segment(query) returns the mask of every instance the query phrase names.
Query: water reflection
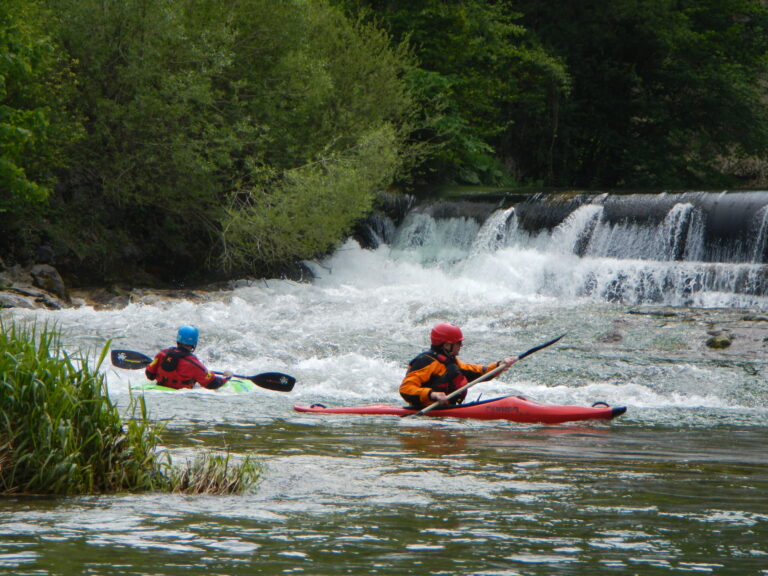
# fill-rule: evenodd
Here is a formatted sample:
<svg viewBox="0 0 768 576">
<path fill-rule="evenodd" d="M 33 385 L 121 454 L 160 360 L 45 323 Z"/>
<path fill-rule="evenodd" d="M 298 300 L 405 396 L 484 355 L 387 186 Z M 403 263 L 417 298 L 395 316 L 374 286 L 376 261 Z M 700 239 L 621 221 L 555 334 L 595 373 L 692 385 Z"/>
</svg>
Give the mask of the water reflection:
<svg viewBox="0 0 768 576">
<path fill-rule="evenodd" d="M 429 425 L 406 428 L 402 426 L 398 435 L 402 448 L 405 453 L 413 452 L 424 455 L 433 456 L 448 456 L 465 453 L 468 443 L 468 439 L 464 432 L 459 428 L 452 429 L 449 427 Z"/>
</svg>

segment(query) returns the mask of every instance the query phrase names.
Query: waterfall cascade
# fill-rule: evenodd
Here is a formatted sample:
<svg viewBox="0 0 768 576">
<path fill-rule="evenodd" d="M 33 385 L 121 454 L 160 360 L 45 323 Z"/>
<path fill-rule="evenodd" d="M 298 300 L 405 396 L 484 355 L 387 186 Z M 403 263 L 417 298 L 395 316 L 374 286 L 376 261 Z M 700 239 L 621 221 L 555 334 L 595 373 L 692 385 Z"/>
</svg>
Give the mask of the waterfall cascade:
<svg viewBox="0 0 768 576">
<path fill-rule="evenodd" d="M 580 209 L 599 207 L 601 211 L 594 230 L 585 230 L 590 248 L 588 255 L 627 258 L 735 263 L 742 262 L 767 263 L 768 255 L 765 251 L 768 226 L 764 225 L 768 203 L 768 192 L 692 192 L 673 194 L 637 194 L 623 195 L 593 194 L 536 196 L 515 206 L 521 228 L 532 233 L 545 229 L 550 230 L 563 225 Z"/>
<path fill-rule="evenodd" d="M 768 192 L 690 192 L 677 194 L 577 194 L 536 195 L 510 206 L 478 203 L 469 211 L 466 203 L 451 206 L 444 202 L 414 207 L 391 237 L 382 239 L 391 246 L 395 257 L 416 259 L 425 264 L 448 267 L 467 275 L 482 259 L 495 258 L 499 266 L 516 268 L 516 276 L 526 276 L 526 285 L 540 294 L 561 297 L 586 297 L 631 303 L 768 308 Z"/>
</svg>

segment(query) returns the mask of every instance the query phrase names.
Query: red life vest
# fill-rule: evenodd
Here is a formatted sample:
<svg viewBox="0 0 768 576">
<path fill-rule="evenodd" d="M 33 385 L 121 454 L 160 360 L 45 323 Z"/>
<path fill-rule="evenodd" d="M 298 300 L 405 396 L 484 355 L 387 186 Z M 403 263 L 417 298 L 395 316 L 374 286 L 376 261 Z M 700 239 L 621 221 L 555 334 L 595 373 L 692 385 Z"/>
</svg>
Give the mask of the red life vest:
<svg viewBox="0 0 768 576">
<path fill-rule="evenodd" d="M 216 379 L 215 375 L 209 372 L 203 364 L 190 351 L 177 347 L 161 350 L 146 370 L 147 377 L 151 380 L 155 380 L 161 385 L 176 389 L 187 388 L 193 388 L 196 382 L 202 386 L 207 387 Z"/>
</svg>

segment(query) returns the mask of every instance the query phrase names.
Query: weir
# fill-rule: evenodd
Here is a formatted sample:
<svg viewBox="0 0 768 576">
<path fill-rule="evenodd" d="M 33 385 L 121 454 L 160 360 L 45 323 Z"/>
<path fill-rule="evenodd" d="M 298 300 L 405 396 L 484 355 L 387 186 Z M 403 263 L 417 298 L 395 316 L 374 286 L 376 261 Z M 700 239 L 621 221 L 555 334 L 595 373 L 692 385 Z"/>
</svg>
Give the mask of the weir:
<svg viewBox="0 0 768 576">
<path fill-rule="evenodd" d="M 423 264 L 468 269 L 479 256 L 504 258 L 503 266 L 518 267 L 517 273 L 526 275 L 529 289 L 541 294 L 626 302 L 678 305 L 768 308 L 768 191 L 730 192 L 726 191 L 647 194 L 572 193 L 538 194 L 523 198 L 507 197 L 490 201 L 435 201 L 414 206 L 391 235 L 381 240 L 392 247 L 395 257 L 415 258 Z"/>
<path fill-rule="evenodd" d="M 605 244 L 607 234 L 614 245 L 619 244 L 622 257 L 715 262 L 766 262 L 766 227 L 765 222 L 768 203 L 768 191 L 742 192 L 699 192 L 615 195 L 605 193 L 537 195 L 514 206 L 521 229 L 534 233 L 543 229 L 551 230 L 561 225 L 578 210 L 587 205 L 600 207 L 594 239 L 584 238 L 592 245 L 593 255 L 611 255 Z"/>
</svg>

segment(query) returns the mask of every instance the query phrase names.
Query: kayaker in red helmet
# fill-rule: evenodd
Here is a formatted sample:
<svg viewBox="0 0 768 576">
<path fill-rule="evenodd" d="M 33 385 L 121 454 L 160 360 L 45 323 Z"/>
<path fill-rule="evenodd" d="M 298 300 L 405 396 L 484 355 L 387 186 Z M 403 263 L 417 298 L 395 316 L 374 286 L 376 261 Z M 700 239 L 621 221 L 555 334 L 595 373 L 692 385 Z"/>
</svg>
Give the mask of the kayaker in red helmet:
<svg viewBox="0 0 768 576">
<path fill-rule="evenodd" d="M 430 334 L 431 348 L 410 361 L 405 377 L 400 386 L 399 391 L 404 400 L 417 409 L 435 402 L 445 405 L 462 403 L 467 392 L 456 396 L 449 401 L 447 397 L 450 393 L 462 387 L 469 381 L 477 378 L 503 364 L 507 366 L 504 371 L 517 361 L 517 357 L 508 357 L 500 361 L 487 365 L 469 364 L 460 360 L 458 356 L 463 340 L 463 334 L 459 327 L 446 321 L 433 326 Z"/>
<path fill-rule="evenodd" d="M 197 328 L 190 326 L 181 326 L 177 334 L 177 346 L 160 351 L 145 369 L 145 375 L 150 380 L 156 380 L 159 385 L 175 389 L 188 388 L 194 388 L 195 382 L 208 389 L 218 389 L 232 377 L 232 372 L 227 371 L 218 376 L 208 370 L 193 353 L 197 345 L 199 334 Z"/>
</svg>

